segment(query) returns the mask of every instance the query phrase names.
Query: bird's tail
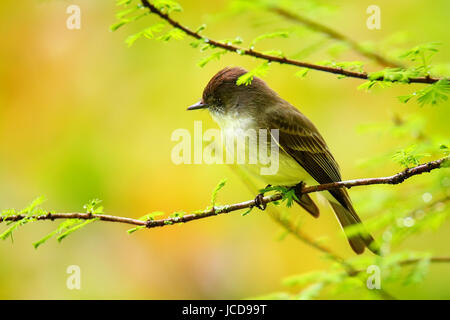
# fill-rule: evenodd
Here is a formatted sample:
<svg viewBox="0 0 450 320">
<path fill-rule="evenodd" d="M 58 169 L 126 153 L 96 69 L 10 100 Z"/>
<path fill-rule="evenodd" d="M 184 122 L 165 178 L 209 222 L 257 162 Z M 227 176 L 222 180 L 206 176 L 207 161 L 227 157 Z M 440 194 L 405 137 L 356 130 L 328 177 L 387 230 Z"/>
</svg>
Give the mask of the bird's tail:
<svg viewBox="0 0 450 320">
<path fill-rule="evenodd" d="M 364 252 L 366 246 L 369 250 L 378 255 L 380 254 L 378 246 L 373 238 L 365 228 L 364 228 L 360 219 L 353 208 L 351 204 L 346 208 L 340 204 L 333 201 L 329 201 L 341 225 L 345 232 L 350 245 L 356 254 L 360 254 Z M 353 225 L 359 225 L 356 229 L 351 230 L 346 229 L 350 226 L 355 226 Z"/>
<path fill-rule="evenodd" d="M 293 200 L 301 206 L 315 218 L 318 218 L 320 214 L 319 208 L 317 206 L 308 194 L 296 194 L 298 198 Z"/>
</svg>

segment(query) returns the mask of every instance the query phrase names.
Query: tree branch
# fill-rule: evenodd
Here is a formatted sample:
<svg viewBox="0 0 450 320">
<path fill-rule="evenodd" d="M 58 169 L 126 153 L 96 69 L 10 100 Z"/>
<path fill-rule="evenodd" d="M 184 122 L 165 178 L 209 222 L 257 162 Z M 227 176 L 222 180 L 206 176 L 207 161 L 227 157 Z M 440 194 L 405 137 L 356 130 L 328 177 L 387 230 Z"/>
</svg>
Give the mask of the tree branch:
<svg viewBox="0 0 450 320">
<path fill-rule="evenodd" d="M 408 168 L 398 173 L 391 176 L 376 178 L 370 178 L 351 180 L 330 183 L 307 187 L 302 190 L 303 193 L 307 193 L 328 190 L 345 187 L 345 188 L 350 189 L 351 187 L 358 186 L 378 184 L 393 184 L 391 185 L 399 184 L 403 182 L 407 179 L 413 176 L 428 172 L 441 167 L 444 162 L 450 161 L 450 157 L 446 157 L 437 160 L 428 162 L 417 166 L 416 167 Z"/>
<path fill-rule="evenodd" d="M 179 223 L 183 223 L 216 215 L 227 213 L 247 208 L 252 208 L 256 206 L 255 200 L 250 200 L 244 202 L 207 209 L 203 211 L 185 215 L 178 217 L 173 217 L 157 220 L 148 220 L 146 221 L 124 217 L 115 216 L 103 214 L 81 213 L 53 213 L 49 212 L 44 215 L 31 216 L 23 215 L 15 215 L 0 217 L 0 222 L 11 221 L 18 221 L 24 219 L 48 220 L 63 219 L 79 219 L 86 220 L 97 219 L 103 221 L 115 222 L 129 224 L 149 228 L 160 227 Z M 312 186 L 303 186 L 302 193 L 310 193 L 340 188 L 376 184 L 398 184 L 415 175 L 418 175 L 442 167 L 443 163 L 450 160 L 450 156 L 441 159 L 429 162 L 403 171 L 394 175 L 386 177 L 343 181 L 334 183 Z M 322 252 L 341 265 L 349 276 L 353 277 L 364 271 L 356 269 L 342 258 L 304 234 L 299 234 L 297 228 L 291 225 L 290 222 L 279 217 L 274 217 L 275 220 L 285 227 L 288 231 L 301 240 Z M 264 197 L 262 201 L 265 204 L 283 199 L 283 195 L 280 192 L 272 195 Z M 450 262 L 450 257 L 432 257 L 429 262 L 446 263 Z M 384 290 L 379 290 L 379 294 L 385 299 L 392 300 L 396 298 Z M 417 263 L 421 259 L 410 259 L 401 262 L 401 265 L 407 265 Z M 448 200 L 450 196 L 443 199 Z M 438 204 L 436 202 L 431 205 Z"/>
<path fill-rule="evenodd" d="M 336 67 L 332 67 L 314 64 L 267 54 L 249 49 L 242 48 L 234 45 L 223 43 L 222 42 L 205 37 L 174 20 L 167 14 L 157 8 L 147 0 L 141 0 L 143 6 L 149 9 L 151 13 L 154 13 L 174 27 L 182 31 L 191 37 L 199 40 L 203 40 L 213 46 L 230 52 L 241 53 L 239 54 L 250 56 L 270 62 L 276 62 L 282 64 L 293 65 L 299 67 L 311 69 L 344 76 L 354 78 L 368 80 L 379 81 L 400 82 L 399 80 L 387 79 L 380 77 L 376 79 L 370 79 L 368 73 L 352 71 Z M 440 80 L 440 78 L 435 78 L 428 76 L 426 77 L 416 77 L 408 79 L 409 83 L 422 83 L 431 84 Z"/>
<path fill-rule="evenodd" d="M 450 263 L 450 257 L 432 257 L 428 260 L 432 263 Z M 423 258 L 414 258 L 405 260 L 399 262 L 399 265 L 404 266 L 415 264 L 423 260 Z M 349 276 L 356 276 L 361 273 L 366 272 L 366 269 L 354 269 L 352 270 L 347 272 Z"/>
<path fill-rule="evenodd" d="M 449 263 L 450 261 L 450 257 L 431 257 L 429 260 L 434 263 Z M 401 265 L 408 265 L 416 263 L 421 261 L 422 259 L 417 258 L 415 259 L 411 259 L 405 260 L 400 262 Z"/>
<path fill-rule="evenodd" d="M 198 212 L 176 217 L 172 217 L 156 220 L 149 220 L 145 221 L 129 218 L 102 214 L 80 213 L 49 213 L 45 215 L 32 216 L 27 218 L 35 218 L 39 220 L 72 219 L 82 219 L 87 220 L 97 218 L 102 221 L 106 221 L 122 223 L 140 226 L 144 226 L 148 228 L 161 227 L 174 224 L 183 223 L 204 218 L 227 213 L 244 209 L 250 209 L 256 206 L 255 199 L 242 202 L 218 207 L 214 207 Z M 413 176 L 432 171 L 441 167 L 444 162 L 450 161 L 450 157 L 446 157 L 441 159 L 425 163 L 412 168 L 407 169 L 394 175 L 386 177 L 351 180 L 330 183 L 311 186 L 303 186 L 302 193 L 310 193 L 342 188 L 349 188 L 357 186 L 361 186 L 377 184 L 399 184 Z M 283 194 L 276 193 L 271 195 L 263 197 L 261 202 L 266 204 L 283 199 Z M 24 215 L 10 215 L 12 216 L 0 217 L 0 223 L 6 221 L 17 221 L 28 217 Z"/>
<path fill-rule="evenodd" d="M 366 49 L 352 39 L 328 27 L 298 14 L 295 14 L 283 8 L 276 6 L 270 6 L 269 10 L 287 19 L 306 26 L 308 28 L 319 32 L 325 34 L 331 38 L 339 41 L 347 43 L 353 50 L 370 59 L 375 61 L 381 65 L 388 67 L 399 68 L 404 68 L 404 66 L 396 62 L 388 60 L 388 59 L 377 53 Z"/>
</svg>

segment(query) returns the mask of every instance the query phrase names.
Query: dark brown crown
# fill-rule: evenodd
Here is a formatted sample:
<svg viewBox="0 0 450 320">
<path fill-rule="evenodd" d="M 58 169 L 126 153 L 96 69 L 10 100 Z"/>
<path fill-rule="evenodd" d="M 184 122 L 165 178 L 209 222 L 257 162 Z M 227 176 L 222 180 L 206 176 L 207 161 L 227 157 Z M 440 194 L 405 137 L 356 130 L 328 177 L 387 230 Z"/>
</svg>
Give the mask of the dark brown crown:
<svg viewBox="0 0 450 320">
<path fill-rule="evenodd" d="M 214 94 L 219 87 L 225 83 L 236 83 L 237 79 L 248 71 L 240 67 L 235 67 L 231 68 L 227 67 L 218 72 L 218 73 L 214 75 L 205 88 L 203 94 L 203 99 L 209 96 Z"/>
</svg>

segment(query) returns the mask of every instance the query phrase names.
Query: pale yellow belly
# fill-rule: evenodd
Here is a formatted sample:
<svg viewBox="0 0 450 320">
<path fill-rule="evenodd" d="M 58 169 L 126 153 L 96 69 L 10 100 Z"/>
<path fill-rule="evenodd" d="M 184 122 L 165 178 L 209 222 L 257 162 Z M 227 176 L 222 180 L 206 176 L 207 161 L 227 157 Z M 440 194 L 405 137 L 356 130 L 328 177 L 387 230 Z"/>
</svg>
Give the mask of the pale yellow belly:
<svg viewBox="0 0 450 320">
<path fill-rule="evenodd" d="M 290 156 L 281 150 L 279 150 L 278 157 L 278 170 L 271 174 L 262 174 L 262 168 L 268 168 L 274 164 L 264 164 L 258 161 L 256 164 L 250 164 L 247 160 L 243 163 L 239 164 L 240 168 L 249 175 L 261 181 L 264 185 L 281 186 L 294 186 L 301 182 L 305 183 L 308 185 L 315 185 L 319 183 L 309 174 L 305 171 L 301 165 Z M 237 153 L 239 146 L 245 149 L 240 151 L 247 155 L 249 151 L 249 146 L 247 142 L 244 146 L 238 144 L 232 146 L 233 150 L 228 149 L 231 145 L 227 145 L 226 152 Z M 222 134 L 224 139 L 230 138 L 230 135 L 235 137 L 236 132 L 228 127 L 226 131 L 222 129 Z M 336 199 L 328 192 L 320 193 L 329 201 L 336 202 Z M 249 143 L 255 143 L 254 141 Z"/>
<path fill-rule="evenodd" d="M 244 170 L 254 177 L 258 178 L 266 184 L 269 184 L 275 186 L 292 186 L 297 184 L 301 182 L 304 182 L 311 185 L 316 183 L 314 179 L 292 158 L 282 153 L 279 157 L 278 171 L 274 174 L 264 175 L 261 174 L 261 167 L 267 167 L 267 165 L 257 164 L 241 164 L 242 169 Z"/>
<path fill-rule="evenodd" d="M 261 168 L 267 168 L 274 164 L 270 163 L 266 164 L 261 163 L 259 157 L 256 164 L 250 164 L 247 156 L 245 162 L 240 164 L 241 168 L 251 175 L 256 177 L 263 181 L 266 184 L 288 186 L 292 186 L 302 182 L 309 184 L 315 184 L 314 179 L 291 157 L 280 150 L 275 158 L 270 161 L 278 161 L 277 170 L 272 174 L 262 174 Z M 242 135 L 242 130 L 247 130 L 253 127 L 253 123 L 251 119 L 242 118 L 219 118 L 213 117 L 219 124 L 222 130 L 222 136 L 224 140 L 236 141 L 237 136 Z M 243 144 L 225 144 L 227 153 L 235 154 L 239 153 L 239 151 L 247 155 L 249 154 L 249 144 L 258 145 L 257 141 L 253 141 L 249 139 L 248 143 Z M 270 145 L 267 149 L 270 150 Z M 259 150 L 257 152 L 259 155 Z"/>
</svg>

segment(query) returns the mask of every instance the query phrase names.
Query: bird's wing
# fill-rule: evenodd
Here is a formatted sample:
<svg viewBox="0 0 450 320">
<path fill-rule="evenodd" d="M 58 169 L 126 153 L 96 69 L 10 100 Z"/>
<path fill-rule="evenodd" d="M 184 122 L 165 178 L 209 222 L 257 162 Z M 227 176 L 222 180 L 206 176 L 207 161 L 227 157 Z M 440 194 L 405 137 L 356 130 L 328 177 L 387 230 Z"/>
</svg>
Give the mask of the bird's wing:
<svg viewBox="0 0 450 320">
<path fill-rule="evenodd" d="M 269 119 L 268 123 L 273 124 L 272 128 L 279 129 L 278 143 L 281 149 L 296 160 L 317 182 L 321 184 L 341 181 L 341 177 L 338 165 L 328 148 L 323 138 L 311 121 L 291 105 L 286 105 L 281 112 L 272 112 L 268 115 Z M 344 229 L 348 226 L 361 223 L 360 219 L 353 208 L 349 195 L 345 189 L 341 189 L 328 190 L 338 203 L 330 202 L 340 223 Z M 359 254 L 363 252 L 366 246 L 376 254 L 378 249 L 374 245 L 374 240 L 367 231 L 362 230 L 360 234 L 348 236 L 348 241 L 355 252 Z"/>
<path fill-rule="evenodd" d="M 315 126 L 305 116 L 292 106 L 288 105 L 280 112 L 276 113 L 272 112 L 267 116 L 271 118 L 267 121 L 275 128 L 279 130 L 278 142 L 281 149 L 293 158 L 320 184 L 341 181 L 341 177 L 338 164 L 332 155 L 325 142 Z M 337 201 L 346 207 L 349 205 L 349 198 L 345 191 L 339 189 L 330 191 Z"/>
</svg>

